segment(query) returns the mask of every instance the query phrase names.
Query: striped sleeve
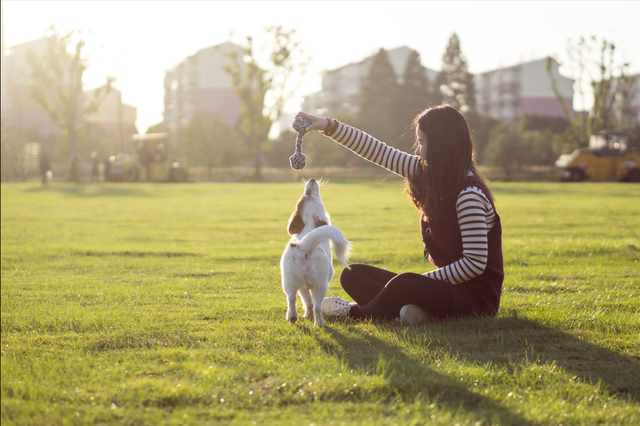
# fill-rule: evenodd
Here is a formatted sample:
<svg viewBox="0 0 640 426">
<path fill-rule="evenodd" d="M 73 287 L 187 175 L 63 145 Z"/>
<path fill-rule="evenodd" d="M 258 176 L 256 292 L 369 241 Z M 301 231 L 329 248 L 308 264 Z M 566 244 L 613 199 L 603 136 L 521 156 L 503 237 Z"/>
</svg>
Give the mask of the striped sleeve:
<svg viewBox="0 0 640 426">
<path fill-rule="evenodd" d="M 486 268 L 488 252 L 488 233 L 496 221 L 496 214 L 491 204 L 482 190 L 476 187 L 468 187 L 459 194 L 456 206 L 458 222 L 461 231 L 462 243 L 462 256 L 458 261 L 433 271 L 429 272 L 423 275 L 438 280 L 456 284 L 468 281 L 482 274 Z"/>
<path fill-rule="evenodd" d="M 333 133 L 331 138 L 365 159 L 409 180 L 416 174 L 421 164 L 421 160 L 419 156 L 409 154 L 391 147 L 377 140 L 366 133 L 339 122 L 338 128 Z"/>
</svg>

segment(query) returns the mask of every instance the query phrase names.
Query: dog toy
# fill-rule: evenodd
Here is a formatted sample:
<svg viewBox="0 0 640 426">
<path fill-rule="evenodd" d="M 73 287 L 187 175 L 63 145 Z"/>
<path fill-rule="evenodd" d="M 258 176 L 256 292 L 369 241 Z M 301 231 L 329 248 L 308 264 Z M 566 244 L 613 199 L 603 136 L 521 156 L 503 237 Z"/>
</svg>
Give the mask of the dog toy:
<svg viewBox="0 0 640 426">
<path fill-rule="evenodd" d="M 305 167 L 307 162 L 306 157 L 302 152 L 302 144 L 304 135 L 307 133 L 307 128 L 311 123 L 309 120 L 303 117 L 299 117 L 294 123 L 293 126 L 294 130 L 298 133 L 296 139 L 295 149 L 295 153 L 290 157 L 290 164 L 292 168 L 296 170 L 300 170 Z"/>
</svg>

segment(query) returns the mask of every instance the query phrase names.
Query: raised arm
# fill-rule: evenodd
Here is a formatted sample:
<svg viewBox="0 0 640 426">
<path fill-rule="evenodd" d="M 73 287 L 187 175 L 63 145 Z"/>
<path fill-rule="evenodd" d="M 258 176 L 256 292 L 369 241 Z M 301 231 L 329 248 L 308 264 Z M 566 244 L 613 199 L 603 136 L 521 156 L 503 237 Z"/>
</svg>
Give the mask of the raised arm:
<svg viewBox="0 0 640 426">
<path fill-rule="evenodd" d="M 311 123 L 306 130 L 319 130 L 332 139 L 367 160 L 407 179 L 411 179 L 417 172 L 421 166 L 421 160 L 419 156 L 409 154 L 391 147 L 367 134 L 357 129 L 337 121 L 311 115 L 304 113 L 298 113 L 296 119 L 301 116 L 309 119 Z"/>
</svg>

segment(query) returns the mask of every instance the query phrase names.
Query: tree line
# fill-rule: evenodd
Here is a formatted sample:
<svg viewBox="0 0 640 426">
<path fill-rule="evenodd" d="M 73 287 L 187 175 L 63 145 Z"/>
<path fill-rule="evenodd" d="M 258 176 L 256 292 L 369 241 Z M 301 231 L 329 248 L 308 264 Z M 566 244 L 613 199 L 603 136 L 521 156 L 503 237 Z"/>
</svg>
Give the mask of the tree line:
<svg viewBox="0 0 640 426">
<path fill-rule="evenodd" d="M 569 59 L 575 69 L 582 70 L 593 67 L 601 73 L 589 82 L 593 88 L 593 108 L 575 114 L 565 104 L 565 116 L 559 117 L 524 114 L 515 122 L 509 123 L 477 113 L 474 82 L 458 36 L 454 32 L 449 40 L 442 58 L 442 67 L 435 80 L 430 82 L 421 63 L 419 53 L 411 50 L 402 76 L 396 75 L 387 52 L 382 48 L 371 58 L 368 72 L 359 92 L 357 114 L 345 110 L 335 113 L 334 118 L 353 125 L 402 150 L 411 151 L 415 138 L 410 125 L 417 114 L 429 107 L 441 104 L 451 105 L 464 113 L 470 125 L 479 162 L 485 165 L 502 169 L 507 179 L 511 179 L 517 171 L 527 166 L 551 166 L 560 155 L 587 145 L 591 134 L 606 129 L 625 131 L 630 135 L 630 148 L 640 148 L 640 128 L 637 122 L 623 122 L 613 112 L 613 99 L 623 91 L 628 93 L 634 91 L 626 74 L 629 64 L 618 65 L 614 60 L 615 46 L 602 38 L 581 39 L 569 46 Z M 234 146 L 240 162 L 253 157 L 260 151 L 262 161 L 273 167 L 287 167 L 296 134 L 291 130 L 284 130 L 277 140 L 267 140 L 270 119 L 264 113 L 266 126 L 252 143 L 244 142 L 244 149 Z M 323 141 L 323 136 L 315 132 L 306 136 L 304 150 L 313 165 L 323 167 L 372 166 L 352 156 L 343 147 Z M 301 46 L 291 40 L 293 32 L 280 39 L 279 51 L 288 53 L 287 60 L 293 60 L 293 52 Z M 253 84 L 246 74 L 240 81 L 240 68 L 230 70 L 235 79 L 239 95 Z M 261 102 L 255 96 L 248 101 L 243 98 L 243 105 L 260 111 Z M 557 88 L 557 83 L 549 73 L 550 83 L 560 103 L 565 101 Z M 241 126 L 246 126 L 250 116 L 245 112 L 241 117 Z M 587 77 L 571 75 L 580 84 Z M 259 179 L 260 173 L 258 160 L 255 174 Z M 589 55 L 599 47 L 599 55 Z M 245 49 L 245 54 L 252 58 L 250 49 Z M 249 137 L 246 131 L 238 140 Z M 296 67 L 289 67 L 288 72 L 292 72 Z"/>
<path fill-rule="evenodd" d="M 468 119 L 480 163 L 502 168 L 508 178 L 521 168 L 530 165 L 552 165 L 559 155 L 587 145 L 589 134 L 608 128 L 630 132 L 632 147 L 640 148 L 638 122 L 622 122 L 612 111 L 614 96 L 622 90 L 635 91 L 626 75 L 629 64 L 616 65 L 614 45 L 605 40 L 583 38 L 569 46 L 569 61 L 573 68 L 582 71 L 593 65 L 600 73 L 589 82 L 593 88 L 593 106 L 590 111 L 575 115 L 565 104 L 565 117 L 522 115 L 516 123 L 505 123 L 491 117 L 477 114 L 474 81 L 456 33 L 450 37 L 442 57 L 441 69 L 434 81 L 430 81 L 421 62 L 419 53 L 412 50 L 408 56 L 403 75 L 396 75 L 386 50 L 381 48 L 370 60 L 368 71 L 357 97 L 357 114 L 347 110 L 336 112 L 334 118 L 353 125 L 402 150 L 411 151 L 414 141 L 411 124 L 416 115 L 428 107 L 445 103 L 459 109 Z M 272 127 L 281 117 L 285 104 L 292 96 L 308 62 L 296 34 L 281 27 L 266 28 L 267 43 L 257 48 L 252 37 L 240 41 L 241 54 L 229 54 L 226 71 L 232 78 L 234 88 L 242 106 L 237 124 L 230 127 L 222 117 L 211 111 L 200 111 L 173 136 L 180 143 L 180 153 L 192 167 L 206 167 L 209 178 L 216 167 L 243 166 L 252 169 L 251 178 L 261 180 L 263 166 L 288 167 L 288 158 L 293 152 L 295 133 L 285 128 L 276 140 L 268 138 Z M 61 158 L 87 157 L 90 152 L 98 150 L 105 155 L 114 154 L 115 145 L 98 126 L 87 123 L 85 119 L 98 110 L 101 101 L 108 92 L 114 79 L 108 77 L 103 90 L 96 92 L 96 97 L 79 104 L 78 100 L 82 92 L 82 76 L 89 64 L 82 52 L 85 41 L 74 32 L 61 34 L 53 30 L 48 40 L 49 47 L 43 57 L 29 59 L 32 70 L 31 95 L 53 122 L 64 131 L 58 139 L 38 137 L 32 129 L 20 129 L 2 116 L 2 177 L 20 175 L 20 158 L 26 140 L 41 142 L 44 151 Z M 371 166 L 350 155 L 343 147 L 322 140 L 324 136 L 314 132 L 305 137 L 304 151 L 313 165 L 322 167 Z M 560 102 L 564 102 L 550 73 L 550 83 Z M 589 78 L 584 75 L 570 76 L 580 82 Z M 599 53 L 593 60 L 592 51 Z"/>
<path fill-rule="evenodd" d="M 251 38 L 247 38 L 243 46 L 243 59 L 230 55 L 231 65 L 226 69 L 233 78 L 235 90 L 243 105 L 238 125 L 234 128 L 227 126 L 221 118 L 210 112 L 201 112 L 184 130 L 185 153 L 193 165 L 206 166 L 210 170 L 218 164 L 235 165 L 250 163 L 254 168 L 253 178 L 261 179 L 261 165 L 266 164 L 273 167 L 287 167 L 296 135 L 291 129 L 283 129 L 278 139 L 269 141 L 268 136 L 272 124 L 280 117 L 287 95 L 292 93 L 291 87 L 286 87 L 294 73 L 299 73 L 306 63 L 294 31 L 285 32 L 280 26 L 267 29 L 272 41 L 267 63 L 258 64 Z M 453 33 L 443 58 L 443 70 L 436 81 L 429 81 L 421 62 L 419 53 L 412 50 L 408 56 L 404 74 L 398 78 L 383 48 L 371 60 L 368 73 L 358 96 L 358 114 L 353 114 L 345 110 L 336 113 L 335 118 L 363 129 L 377 138 L 409 152 L 415 140 L 410 127 L 415 116 L 427 107 L 446 103 L 472 115 L 475 104 L 473 77 L 461 52 L 458 36 Z M 306 136 L 304 150 L 315 166 L 347 166 L 355 160 L 341 147 L 321 141 L 322 136 L 315 132 Z M 216 132 L 225 135 L 229 143 L 221 145 L 203 136 L 202 126 L 205 122 L 216 127 Z M 267 96 L 272 93 L 272 103 L 266 102 Z M 477 127 L 486 127 L 482 122 Z M 358 165 L 367 167 L 366 162 Z"/>
</svg>

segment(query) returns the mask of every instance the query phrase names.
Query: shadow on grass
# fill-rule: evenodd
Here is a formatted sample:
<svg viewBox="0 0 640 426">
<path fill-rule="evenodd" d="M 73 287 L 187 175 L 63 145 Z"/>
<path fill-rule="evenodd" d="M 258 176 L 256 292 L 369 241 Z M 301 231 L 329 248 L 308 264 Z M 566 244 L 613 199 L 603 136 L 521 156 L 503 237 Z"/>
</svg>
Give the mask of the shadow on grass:
<svg viewBox="0 0 640 426">
<path fill-rule="evenodd" d="M 154 194 L 136 184 L 126 184 L 122 185 L 116 184 L 63 183 L 53 183 L 46 186 L 35 186 L 24 190 L 24 192 L 31 193 L 41 193 L 54 192 L 82 198 L 105 197 L 130 197 L 151 196 Z"/>
<path fill-rule="evenodd" d="M 421 395 L 426 397 L 431 401 L 453 413 L 461 411 L 472 414 L 484 424 L 494 424 L 497 417 L 500 424 L 514 424 L 526 426 L 539 424 L 527 419 L 505 407 L 498 404 L 490 398 L 471 391 L 468 386 L 452 377 L 434 370 L 418 360 L 406 355 L 399 349 L 371 335 L 359 335 L 358 342 L 354 342 L 353 336 L 348 336 L 329 325 L 325 327 L 338 347 L 327 346 L 325 341 L 322 345 L 326 352 L 334 356 L 338 356 L 350 369 L 374 372 L 379 370 L 381 357 L 385 361 L 387 370 L 385 375 L 394 389 L 406 402 L 412 402 Z M 402 329 L 398 327 L 398 333 L 402 333 Z"/>
<path fill-rule="evenodd" d="M 478 365 L 488 370 L 493 370 L 497 367 L 512 371 L 532 363 L 542 365 L 551 363 L 557 365 L 573 376 L 573 380 L 594 384 L 600 383 L 604 390 L 625 400 L 636 403 L 640 403 L 640 362 L 635 358 L 618 354 L 580 339 L 563 331 L 547 327 L 529 319 L 502 318 L 439 322 L 417 327 L 403 327 L 390 324 L 379 324 L 389 332 L 396 334 L 400 341 L 412 341 L 411 345 L 423 346 L 425 351 L 434 351 L 438 357 L 449 356 L 471 365 Z M 527 419 L 498 403 L 493 399 L 472 391 L 470 387 L 455 377 L 441 373 L 397 347 L 369 334 L 355 332 L 348 335 L 332 327 L 329 322 L 326 328 L 334 342 L 322 340 L 321 345 L 326 352 L 341 359 L 350 369 L 373 372 L 379 370 L 381 356 L 390 371 L 388 379 L 406 401 L 412 401 L 421 394 L 452 412 L 461 409 L 487 424 L 495 423 L 496 417 L 504 424 L 533 425 L 537 423 Z"/>
<path fill-rule="evenodd" d="M 541 324 L 531 320 L 514 317 L 502 317 L 491 319 L 479 319 L 471 329 L 477 336 L 472 347 L 461 342 L 450 344 L 451 350 L 464 359 L 484 364 L 500 362 L 508 363 L 528 360 L 532 362 L 536 360 L 540 363 L 555 363 L 579 381 L 594 385 L 598 383 L 608 392 L 629 401 L 640 403 L 640 360 L 631 356 L 622 355 L 581 339 L 562 330 Z M 474 323 L 470 319 L 465 325 Z M 484 350 L 478 351 L 478 346 Z"/>
</svg>

